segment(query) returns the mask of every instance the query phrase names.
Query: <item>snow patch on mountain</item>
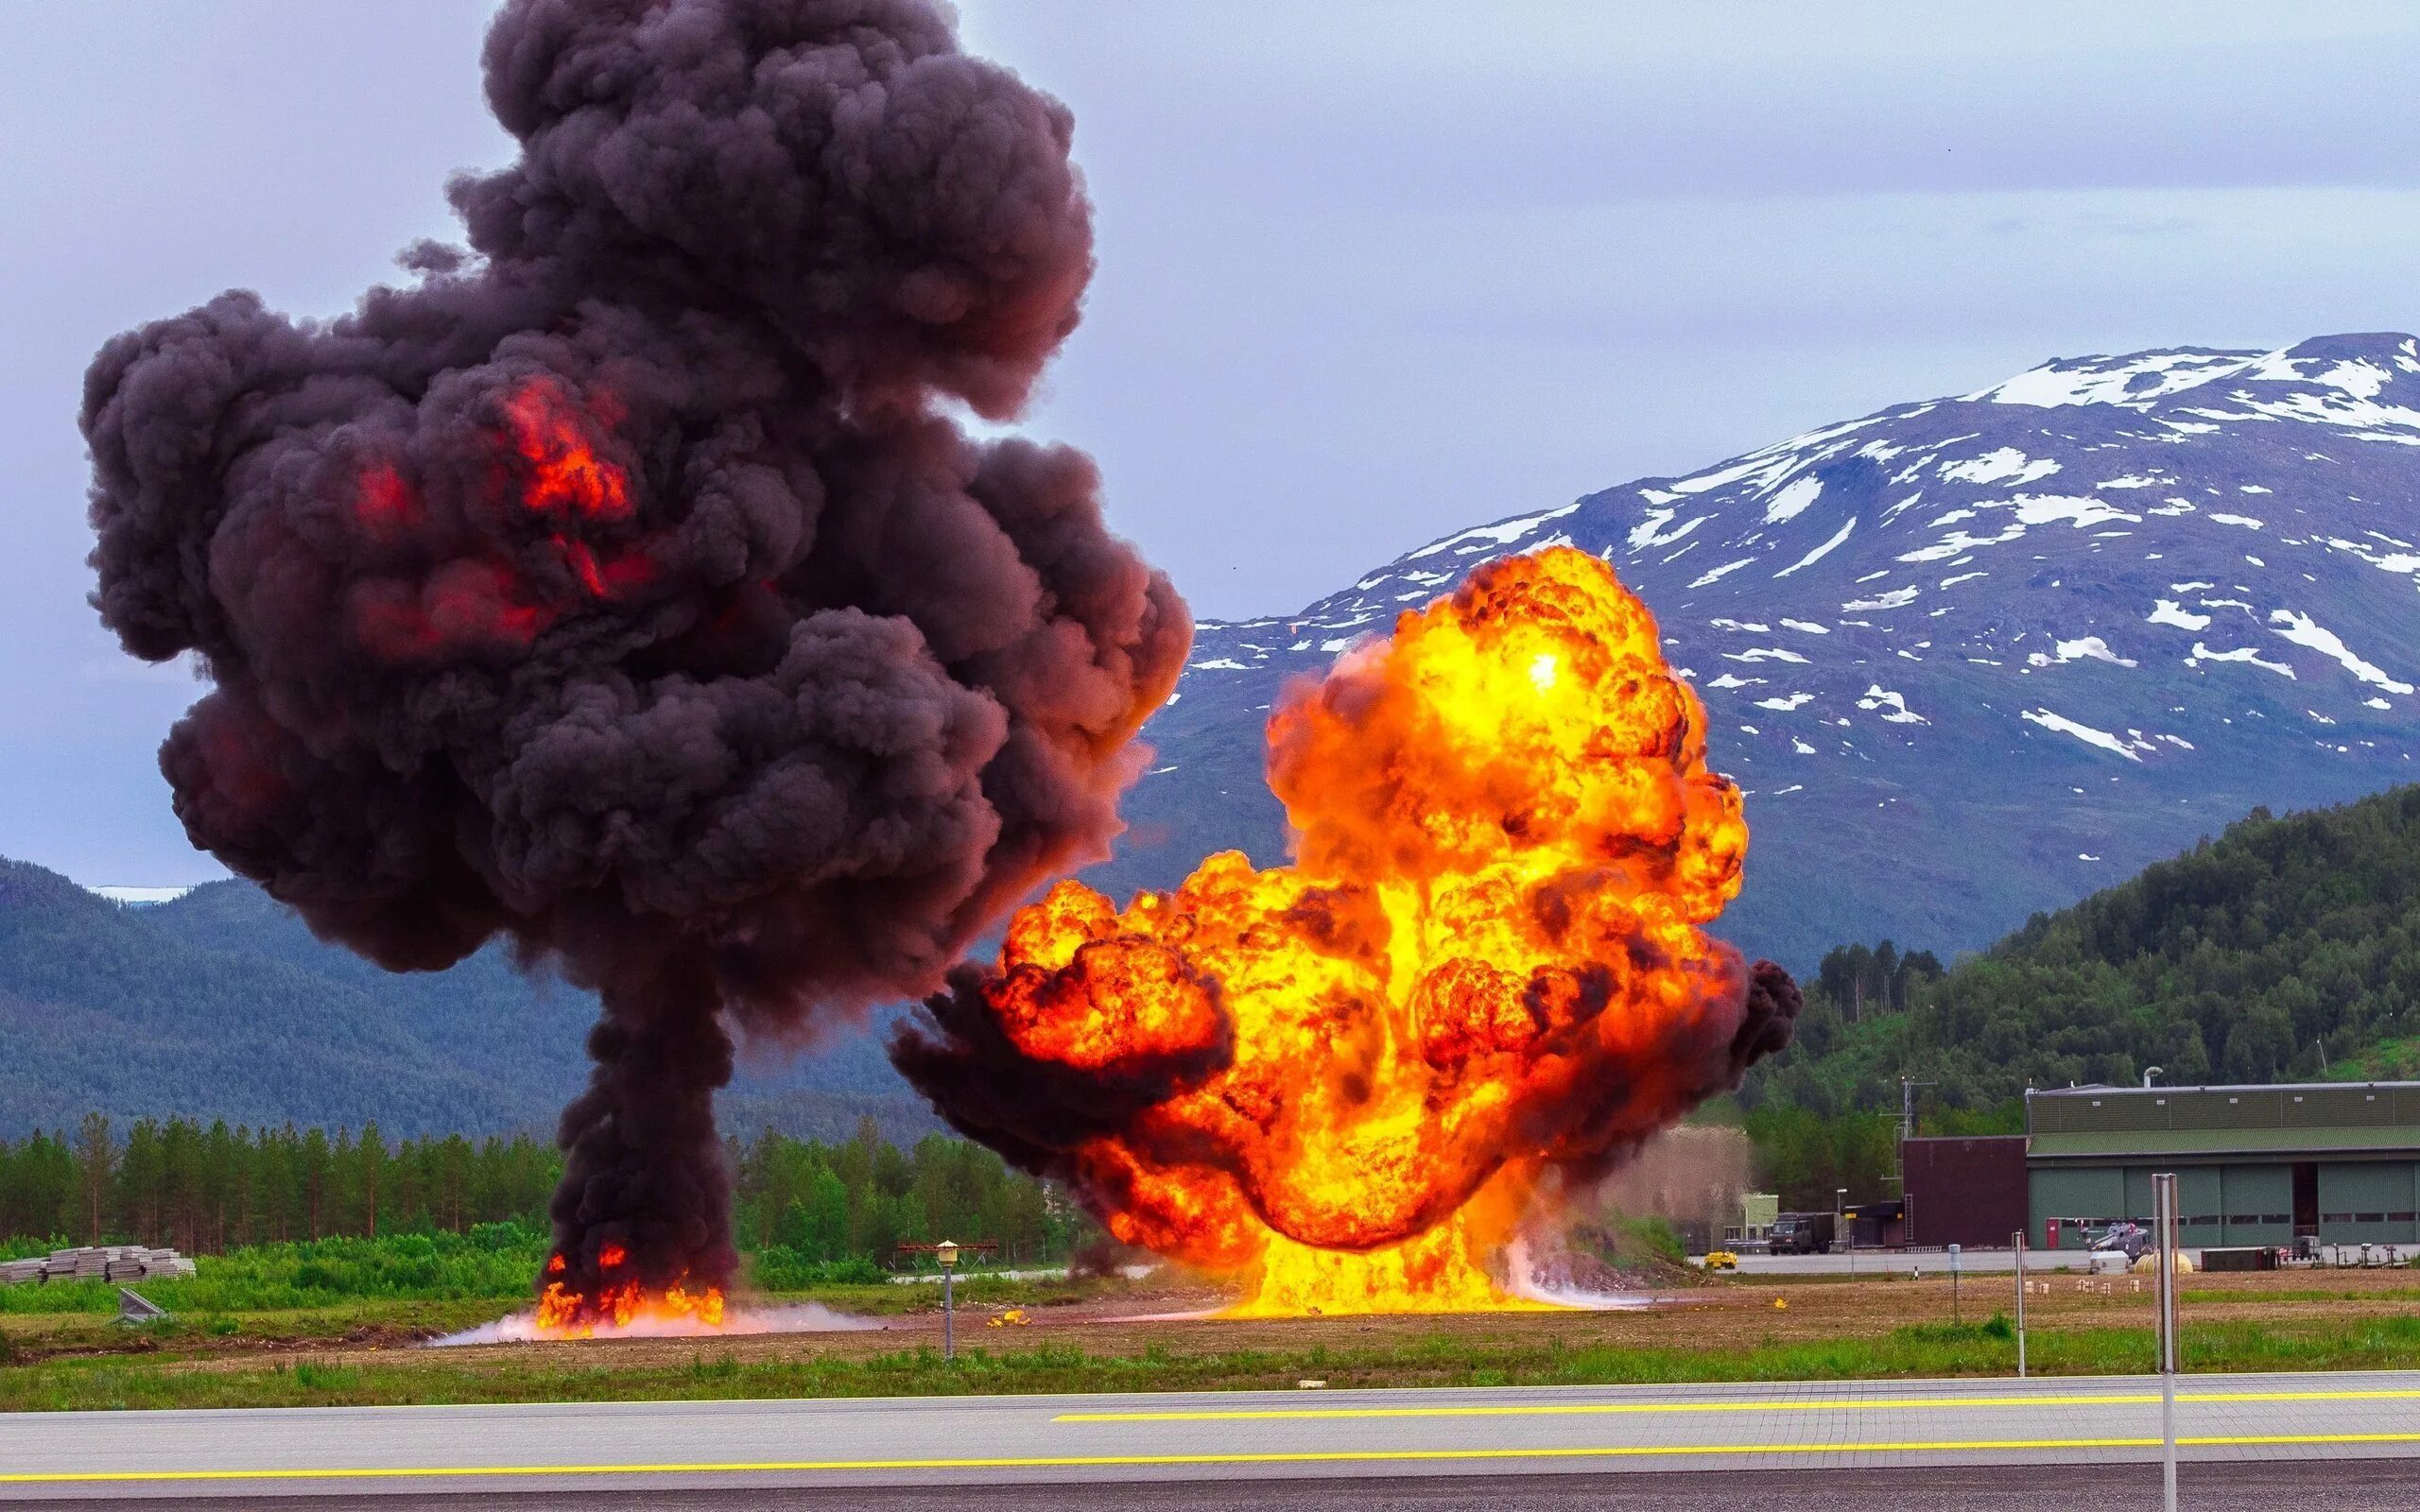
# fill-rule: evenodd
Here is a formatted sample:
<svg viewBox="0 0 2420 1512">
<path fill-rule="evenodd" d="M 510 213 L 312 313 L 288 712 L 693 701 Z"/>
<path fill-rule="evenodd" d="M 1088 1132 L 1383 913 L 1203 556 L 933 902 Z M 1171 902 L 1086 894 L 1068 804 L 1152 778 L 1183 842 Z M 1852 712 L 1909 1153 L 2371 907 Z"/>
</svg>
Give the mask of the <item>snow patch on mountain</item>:
<svg viewBox="0 0 2420 1512">
<path fill-rule="evenodd" d="M 2337 662 L 2361 681 L 2381 687 L 2387 692 L 2408 695 L 2414 691 L 2412 684 L 2393 679 L 2376 665 L 2355 655 L 2336 634 L 2321 626 L 2307 615 L 2281 609 L 2271 612 L 2272 626 L 2284 627 L 2275 632 L 2294 644 L 2309 647 Z"/>
<path fill-rule="evenodd" d="M 2032 482 L 2061 471 L 2061 463 L 2051 458 L 2030 458 L 2015 447 L 2002 447 L 1978 457 L 1940 464 L 1937 471 L 1943 479 L 1979 484 Z"/>
<path fill-rule="evenodd" d="M 2139 763 L 2141 759 L 2136 747 L 2148 748 L 2143 742 L 2127 740 L 2045 709 L 2022 711 L 2021 716 L 2024 720 L 2069 735 L 2090 746 L 2110 751 L 2129 761 Z"/>
</svg>

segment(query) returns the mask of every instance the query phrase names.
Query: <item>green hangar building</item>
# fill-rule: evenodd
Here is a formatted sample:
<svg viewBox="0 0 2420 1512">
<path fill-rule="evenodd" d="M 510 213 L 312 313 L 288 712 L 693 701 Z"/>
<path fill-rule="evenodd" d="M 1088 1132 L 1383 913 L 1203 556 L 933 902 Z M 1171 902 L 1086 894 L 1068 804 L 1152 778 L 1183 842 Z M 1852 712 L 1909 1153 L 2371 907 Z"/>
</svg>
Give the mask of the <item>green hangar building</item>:
<svg viewBox="0 0 2420 1512">
<path fill-rule="evenodd" d="M 2181 1245 L 2187 1247 L 2293 1245 L 2304 1237 L 2324 1244 L 2420 1245 L 2420 1081 L 2268 1086 L 2082 1088 L 2027 1092 L 2025 1157 L 2031 1245 L 2069 1250 L 2086 1246 L 2083 1226 L 2152 1217 L 2151 1177 L 2154 1170 L 2177 1174 Z"/>
</svg>

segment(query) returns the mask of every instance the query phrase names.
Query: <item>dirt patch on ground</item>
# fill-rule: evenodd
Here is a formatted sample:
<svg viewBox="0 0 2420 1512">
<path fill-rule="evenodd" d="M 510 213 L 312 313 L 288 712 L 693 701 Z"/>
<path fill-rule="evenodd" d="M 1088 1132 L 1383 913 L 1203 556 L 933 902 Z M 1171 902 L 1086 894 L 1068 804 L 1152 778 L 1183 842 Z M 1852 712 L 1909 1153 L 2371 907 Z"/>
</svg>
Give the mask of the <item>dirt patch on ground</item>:
<svg viewBox="0 0 2420 1512">
<path fill-rule="evenodd" d="M 960 1307 L 955 1322 L 959 1349 L 998 1352 L 1053 1346 L 1094 1355 L 1304 1353 L 1316 1349 L 1412 1351 L 1445 1344 L 1703 1351 L 1887 1335 L 1910 1324 L 1974 1323 L 2015 1310 L 2015 1281 L 2002 1274 L 1946 1280 L 1740 1278 L 1635 1297 L 1624 1308 L 1425 1315 L 1236 1319 L 1206 1315 L 1222 1298 L 1199 1287 L 1146 1287 L 1071 1304 L 1013 1310 L 997 1304 Z M 268 1359 L 337 1365 L 418 1359 L 458 1366 L 635 1367 L 729 1359 L 743 1363 L 865 1358 L 942 1347 L 942 1318 L 935 1310 L 872 1319 L 863 1331 L 483 1345 L 430 1349 L 423 1328 L 375 1325 L 320 1339 L 182 1339 L 151 1347 L 192 1356 L 168 1369 L 242 1369 Z M 2191 1277 L 2186 1287 L 2187 1323 L 2341 1323 L 2420 1314 L 2420 1275 L 2410 1271 L 2327 1271 Z M 2151 1277 L 2052 1277 L 2035 1280 L 2027 1298 L 2028 1321 L 2036 1329 L 2149 1328 L 2155 1299 Z"/>
</svg>

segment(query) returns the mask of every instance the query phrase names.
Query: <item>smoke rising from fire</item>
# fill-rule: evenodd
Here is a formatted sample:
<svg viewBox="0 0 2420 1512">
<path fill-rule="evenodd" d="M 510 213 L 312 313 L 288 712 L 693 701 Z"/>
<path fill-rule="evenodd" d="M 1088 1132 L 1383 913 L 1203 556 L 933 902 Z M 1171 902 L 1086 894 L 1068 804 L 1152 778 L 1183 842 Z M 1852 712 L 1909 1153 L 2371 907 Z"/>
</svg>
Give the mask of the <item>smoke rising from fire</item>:
<svg viewBox="0 0 2420 1512">
<path fill-rule="evenodd" d="M 500 935 L 602 993 L 592 1085 L 565 1113 L 555 1284 L 576 1312 L 610 1295 L 719 1286 L 730 1279 L 729 1189 L 710 1104 L 733 1066 L 727 1022 L 757 1036 L 801 1036 L 819 1015 L 931 989 L 973 936 L 1045 877 L 1103 854 L 1139 754 L 1129 739 L 1172 687 L 1191 629 L 1171 587 L 1104 528 L 1092 463 L 1069 449 L 967 439 L 945 405 L 1011 418 L 1076 319 L 1093 258 L 1066 109 L 957 46 L 946 10 L 931 0 L 512 0 L 485 44 L 487 99 L 521 147 L 511 166 L 450 185 L 469 246 L 413 248 L 405 286 L 373 289 L 343 318 L 298 322 L 242 291 L 112 339 L 91 365 L 81 418 L 94 460 L 95 605 L 134 656 L 194 654 L 215 686 L 169 734 L 161 760 L 190 837 L 339 941 L 395 970 L 441 969 Z"/>
<path fill-rule="evenodd" d="M 1484 566 L 1451 598 L 1402 616 L 1392 638 L 1349 652 L 1322 680 L 1292 687 L 1270 721 L 1270 780 L 1299 834 L 1294 865 L 1262 872 L 1236 852 L 1211 857 L 1173 893 L 1142 893 L 1124 911 L 1080 884 L 1063 883 L 1012 920 L 997 968 L 961 967 L 893 1044 L 893 1059 L 957 1125 L 1030 1169 L 1066 1177 L 1120 1239 L 1256 1280 L 1254 1306 L 1269 1311 L 1403 1308 L 1499 1301 L 1478 1265 L 1545 1184 L 1592 1179 L 1789 1040 L 1799 993 L 1777 965 L 1748 962 L 1702 930 L 1737 891 L 1747 839 L 1737 787 L 1705 766 L 1703 707 L 1664 663 L 1654 620 L 1597 558 L 1561 547 Z"/>
</svg>

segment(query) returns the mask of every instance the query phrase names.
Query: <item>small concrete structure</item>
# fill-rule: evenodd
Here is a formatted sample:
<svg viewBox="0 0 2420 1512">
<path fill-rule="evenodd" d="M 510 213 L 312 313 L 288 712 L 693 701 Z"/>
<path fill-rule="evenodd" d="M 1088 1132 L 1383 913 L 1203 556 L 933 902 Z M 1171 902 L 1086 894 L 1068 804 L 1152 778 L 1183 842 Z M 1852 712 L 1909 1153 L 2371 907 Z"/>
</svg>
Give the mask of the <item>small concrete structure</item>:
<svg viewBox="0 0 2420 1512">
<path fill-rule="evenodd" d="M 189 1278 L 197 1273 L 194 1262 L 172 1249 L 137 1246 L 80 1246 L 54 1251 L 48 1256 L 0 1263 L 0 1284 L 34 1284 L 58 1281 L 100 1280 L 116 1282 Z"/>
</svg>

